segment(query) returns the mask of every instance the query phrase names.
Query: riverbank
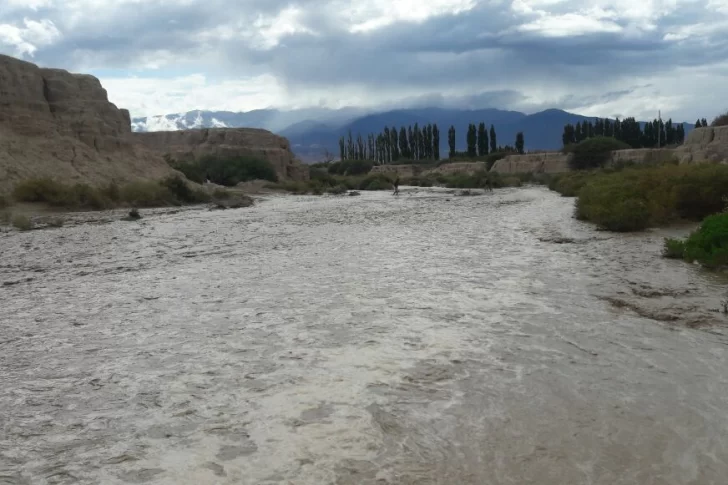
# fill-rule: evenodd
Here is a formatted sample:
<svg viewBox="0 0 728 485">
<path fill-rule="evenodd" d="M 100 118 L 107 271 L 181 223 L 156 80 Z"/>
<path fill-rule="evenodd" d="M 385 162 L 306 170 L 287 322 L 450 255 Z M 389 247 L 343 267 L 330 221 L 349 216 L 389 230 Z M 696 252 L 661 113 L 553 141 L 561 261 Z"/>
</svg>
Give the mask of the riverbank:
<svg viewBox="0 0 728 485">
<path fill-rule="evenodd" d="M 268 183 L 264 187 L 274 190 L 303 195 L 343 194 L 347 191 L 365 191 L 392 190 L 394 181 L 398 178 L 396 173 L 382 172 L 357 176 L 339 175 L 332 175 L 320 170 L 312 169 L 310 180 L 304 181 L 277 183 Z M 506 176 L 494 173 L 480 171 L 474 173 L 434 174 L 423 176 L 399 177 L 400 186 L 457 188 L 464 189 L 484 189 L 489 186 L 493 188 L 518 187 L 522 186 L 524 182 L 532 180 L 535 176 L 531 174 L 522 174 Z"/>
<path fill-rule="evenodd" d="M 12 226 L 19 230 L 28 230 L 49 227 L 60 227 L 68 221 L 79 220 L 69 215 L 76 213 L 85 213 L 82 219 L 91 221 L 105 220 L 112 214 L 116 215 L 125 213 L 132 219 L 136 219 L 140 208 L 156 209 L 206 205 L 219 209 L 249 207 L 254 203 L 253 199 L 236 188 L 231 189 L 218 186 L 197 186 L 178 176 L 174 176 L 158 181 L 141 181 L 124 185 L 111 184 L 96 188 L 85 184 L 65 184 L 49 179 L 29 179 L 16 185 L 10 196 L 0 197 L 0 225 Z M 98 217 L 88 216 L 94 212 L 98 213 Z"/>
</svg>

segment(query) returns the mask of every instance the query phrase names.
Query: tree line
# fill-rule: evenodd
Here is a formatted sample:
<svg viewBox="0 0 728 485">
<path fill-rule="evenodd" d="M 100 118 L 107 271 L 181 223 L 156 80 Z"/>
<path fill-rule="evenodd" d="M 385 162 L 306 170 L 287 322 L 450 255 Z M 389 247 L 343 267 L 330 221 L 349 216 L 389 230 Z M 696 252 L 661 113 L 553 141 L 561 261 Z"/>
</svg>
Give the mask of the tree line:
<svg viewBox="0 0 728 485">
<path fill-rule="evenodd" d="M 340 160 L 373 160 L 380 163 L 390 163 L 402 159 L 417 160 L 430 159 L 437 160 L 440 156 L 440 133 L 436 124 L 429 124 L 420 128 L 419 124 L 415 123 L 414 127 L 410 126 L 407 128 L 385 127 L 383 131 L 378 134 L 369 134 L 365 140 L 359 133 L 355 140 L 349 130 L 347 139 L 342 136 L 339 141 L 340 155 Z"/>
<path fill-rule="evenodd" d="M 576 125 L 569 124 L 565 125 L 562 137 L 562 142 L 564 146 L 578 143 L 592 137 L 601 136 L 612 137 L 625 143 L 634 148 L 653 148 L 658 146 L 663 147 L 669 145 L 683 144 L 685 137 L 684 124 L 673 125 L 671 118 L 666 122 L 659 120 L 645 123 L 644 129 L 632 116 L 622 120 L 596 119 L 594 123 L 590 121 L 577 122 Z"/>
<path fill-rule="evenodd" d="M 403 160 L 417 161 L 422 160 L 440 160 L 440 132 L 436 124 L 427 124 L 421 128 L 416 122 L 414 127 L 386 127 L 378 134 L 370 134 L 364 139 L 359 133 L 355 139 L 349 129 L 348 136 L 339 138 L 340 160 L 372 160 L 381 164 L 393 163 Z M 469 124 L 466 140 L 467 144 L 466 152 L 456 152 L 456 131 L 454 126 L 449 126 L 448 137 L 449 157 L 463 156 L 472 158 L 485 156 L 489 153 L 502 152 L 511 152 L 524 153 L 525 139 L 522 131 L 517 134 L 514 146 L 498 146 L 494 124 L 488 130 L 482 121 L 479 125 Z"/>
<path fill-rule="evenodd" d="M 505 152 L 524 153 L 525 143 L 525 138 L 523 132 L 518 132 L 515 141 L 515 146 L 508 145 L 504 146 L 497 145 L 497 136 L 494 125 L 490 125 L 489 131 L 482 121 L 479 125 L 469 124 L 466 140 L 467 148 L 465 152 L 456 152 L 456 135 L 454 125 L 449 128 L 448 135 L 449 157 L 454 158 L 458 156 L 474 158 L 487 156 L 490 153 L 501 153 Z"/>
<path fill-rule="evenodd" d="M 701 118 L 703 119 L 699 119 L 696 121 L 695 128 L 707 127 L 709 126 L 707 121 L 706 118 Z"/>
</svg>

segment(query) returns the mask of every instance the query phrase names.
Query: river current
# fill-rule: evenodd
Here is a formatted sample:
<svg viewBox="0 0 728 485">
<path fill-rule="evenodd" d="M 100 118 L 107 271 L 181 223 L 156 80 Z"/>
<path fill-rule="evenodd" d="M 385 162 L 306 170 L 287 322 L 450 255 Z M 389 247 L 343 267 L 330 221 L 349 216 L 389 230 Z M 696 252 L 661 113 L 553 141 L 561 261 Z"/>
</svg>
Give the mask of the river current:
<svg viewBox="0 0 728 485">
<path fill-rule="evenodd" d="M 387 192 L 365 192 L 359 197 L 269 196 L 248 209 L 217 211 L 194 209 L 148 216 L 137 222 L 77 223 L 59 229 L 0 233 L 0 484 L 298 484 L 456 484 L 724 485 L 728 479 L 728 317 L 719 312 L 728 280 L 692 265 L 659 257 L 663 236 L 688 234 L 688 227 L 626 235 L 602 232 L 572 218 L 573 201 L 536 186 L 465 197 L 444 189 L 405 189 L 398 198 Z"/>
</svg>

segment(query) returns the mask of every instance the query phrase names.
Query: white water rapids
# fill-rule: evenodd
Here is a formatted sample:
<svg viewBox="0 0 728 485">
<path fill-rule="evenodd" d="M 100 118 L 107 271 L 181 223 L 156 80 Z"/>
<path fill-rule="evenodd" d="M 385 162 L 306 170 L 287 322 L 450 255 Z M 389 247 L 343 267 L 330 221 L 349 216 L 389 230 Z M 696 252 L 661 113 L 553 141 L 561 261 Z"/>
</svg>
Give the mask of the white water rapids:
<svg viewBox="0 0 728 485">
<path fill-rule="evenodd" d="M 69 225 L 61 229 L 0 233 L 0 484 L 301 484 L 457 484 L 724 485 L 728 472 L 728 319 L 716 311 L 725 295 L 726 279 L 682 262 L 660 258 L 663 235 L 688 233 L 686 228 L 615 236 L 572 219 L 573 202 L 541 188 L 522 188 L 463 198 L 437 189 L 407 189 L 397 198 L 386 192 L 364 193 L 359 197 L 273 196 L 248 209 L 220 211 L 192 210 L 146 217 L 140 221 Z"/>
</svg>

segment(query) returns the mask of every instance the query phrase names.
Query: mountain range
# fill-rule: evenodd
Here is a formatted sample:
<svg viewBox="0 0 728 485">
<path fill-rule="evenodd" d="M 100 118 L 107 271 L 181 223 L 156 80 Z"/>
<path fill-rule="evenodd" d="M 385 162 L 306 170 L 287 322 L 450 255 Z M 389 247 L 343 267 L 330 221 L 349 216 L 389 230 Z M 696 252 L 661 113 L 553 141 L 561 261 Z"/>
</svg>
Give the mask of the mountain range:
<svg viewBox="0 0 728 485">
<path fill-rule="evenodd" d="M 465 152 L 467 128 L 470 123 L 478 124 L 482 122 L 495 127 L 498 145 L 513 145 L 517 132 L 524 132 L 525 150 L 557 150 L 561 148 L 563 128 L 567 124 L 596 120 L 596 118 L 584 116 L 557 109 L 550 109 L 531 114 L 490 108 L 475 110 L 432 108 L 400 109 L 380 112 L 369 112 L 362 108 L 344 108 L 336 110 L 321 108 L 308 108 L 295 110 L 262 109 L 247 112 L 207 111 L 198 110 L 182 113 L 132 119 L 132 130 L 137 132 L 202 128 L 246 127 L 266 129 L 285 137 L 290 141 L 293 152 L 304 162 L 314 162 L 324 160 L 326 151 L 338 157 L 339 150 L 338 139 L 351 133 L 354 138 L 360 133 L 365 139 L 368 134 L 378 134 L 386 127 L 414 126 L 417 122 L 420 126 L 436 122 L 441 132 L 440 153 L 447 153 L 447 130 L 452 124 L 456 130 L 456 148 Z M 686 134 L 693 129 L 693 124 L 683 123 Z"/>
</svg>

